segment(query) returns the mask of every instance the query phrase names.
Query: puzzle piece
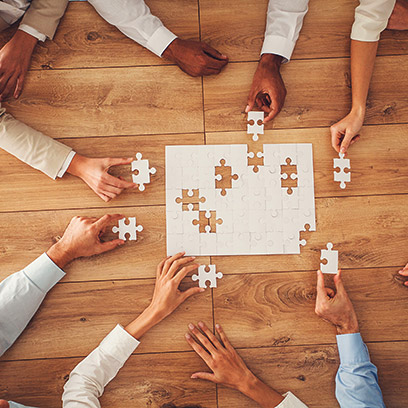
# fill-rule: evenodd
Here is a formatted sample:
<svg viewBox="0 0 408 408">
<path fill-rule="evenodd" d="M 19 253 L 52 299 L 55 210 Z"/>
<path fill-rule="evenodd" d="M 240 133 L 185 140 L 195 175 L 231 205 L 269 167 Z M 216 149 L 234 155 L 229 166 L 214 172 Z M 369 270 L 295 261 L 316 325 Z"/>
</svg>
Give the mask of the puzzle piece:
<svg viewBox="0 0 408 408">
<path fill-rule="evenodd" d="M 262 122 L 263 122 L 264 118 L 264 112 L 262 111 L 249 111 L 248 114 L 247 121 L 249 122 L 253 121 L 253 124 L 248 123 L 247 128 L 247 133 L 253 135 L 252 138 L 254 141 L 258 141 L 259 137 L 258 135 L 264 133 L 264 126 Z"/>
<path fill-rule="evenodd" d="M 220 166 L 215 166 L 215 175 L 216 173 L 215 188 L 217 189 L 221 189 L 221 196 L 225 196 L 227 192 L 226 189 L 232 189 L 232 180 L 238 180 L 238 174 L 232 174 L 232 170 L 231 166 L 225 166 L 226 160 L 221 158 L 220 162 Z"/>
<path fill-rule="evenodd" d="M 345 159 L 344 157 L 344 153 L 339 153 L 339 158 L 332 159 L 334 163 L 333 167 L 334 169 L 338 168 L 341 170 L 338 172 L 334 171 L 334 181 L 339 182 L 340 182 L 340 188 L 344 189 L 345 187 L 346 189 L 346 182 L 350 182 L 351 180 L 351 172 L 345 172 L 345 169 L 351 169 L 350 164 L 350 159 Z"/>
<path fill-rule="evenodd" d="M 139 232 L 143 231 L 143 226 L 141 225 L 136 225 L 136 217 L 130 217 L 128 218 L 129 222 L 126 224 L 125 222 L 126 218 L 123 218 L 118 221 L 118 227 L 116 226 L 113 227 L 112 230 L 113 233 L 119 233 L 119 239 L 126 240 L 126 235 L 129 235 L 129 240 L 137 240 L 137 232 Z"/>
<path fill-rule="evenodd" d="M 199 205 L 200 203 L 204 203 L 207 199 L 204 197 L 200 197 L 199 190 L 200 189 L 191 189 L 193 190 L 186 189 L 182 189 L 182 197 L 178 197 L 174 200 L 179 204 L 182 203 L 182 211 L 198 211 L 199 209 Z"/>
<path fill-rule="evenodd" d="M 247 156 L 248 166 L 253 166 L 252 170 L 256 173 L 259 171 L 259 167 L 264 165 L 264 154 L 262 150 L 254 149 L 252 149 L 257 151 L 248 151 Z"/>
<path fill-rule="evenodd" d="M 137 174 L 132 174 L 133 182 L 139 185 L 139 190 L 144 192 L 145 188 L 145 184 L 150 184 L 150 175 L 156 173 L 156 168 L 149 168 L 149 162 L 146 158 L 142 160 L 142 154 L 137 152 L 136 156 L 136 160 L 131 162 L 131 168 L 132 172 L 137 171 Z"/>
<path fill-rule="evenodd" d="M 218 220 L 216 217 L 216 211 L 199 211 L 199 219 L 194 219 L 192 222 L 193 225 L 199 225 L 199 233 L 216 233 L 216 228 L 217 224 L 222 224 L 223 220 L 219 218 Z"/>
<path fill-rule="evenodd" d="M 338 251 L 336 250 L 332 250 L 333 246 L 331 242 L 327 243 L 327 249 L 321 250 L 321 260 L 327 259 L 327 263 L 326 264 L 320 263 L 320 269 L 323 273 L 336 274 L 337 274 L 338 270 Z"/>
<path fill-rule="evenodd" d="M 217 279 L 221 279 L 224 275 L 220 272 L 216 272 L 216 265 L 200 265 L 198 268 L 198 274 L 192 275 L 192 281 L 199 281 L 199 288 L 207 288 L 207 282 L 210 282 L 209 288 L 217 288 Z"/>
<path fill-rule="evenodd" d="M 290 157 L 287 157 L 285 161 L 286 161 L 286 165 L 281 165 L 281 187 L 283 188 L 287 188 L 287 194 L 290 194 L 289 195 L 293 193 L 293 188 L 294 188 L 298 187 L 297 178 L 297 165 L 292 164 L 292 161 Z"/>
</svg>

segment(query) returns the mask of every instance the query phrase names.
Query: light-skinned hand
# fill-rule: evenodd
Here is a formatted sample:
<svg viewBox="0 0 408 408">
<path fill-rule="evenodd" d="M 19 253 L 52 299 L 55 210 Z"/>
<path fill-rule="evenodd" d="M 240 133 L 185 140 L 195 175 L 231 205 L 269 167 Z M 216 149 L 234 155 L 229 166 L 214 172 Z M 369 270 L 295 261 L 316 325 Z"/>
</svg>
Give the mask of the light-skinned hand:
<svg viewBox="0 0 408 408">
<path fill-rule="evenodd" d="M 16 98 L 18 98 L 22 92 L 25 79 L 30 63 L 32 54 L 36 44 L 37 44 L 37 39 L 29 34 L 21 30 L 17 30 L 16 32 L 9 42 L 4 45 L 0 52 L 0 102 L 3 101 L 12 95 Z"/>
<path fill-rule="evenodd" d="M 192 263 L 196 257 L 184 257 L 184 252 L 163 259 L 157 267 L 156 276 L 156 281 L 153 296 L 150 304 L 140 316 L 128 325 L 125 329 L 133 336 L 139 340 L 150 328 L 157 324 L 168 316 L 190 297 L 194 295 L 206 291 L 203 288 L 195 287 L 180 292 L 179 286 L 181 282 L 187 274 L 197 269 L 199 265 L 196 263 Z"/>
<path fill-rule="evenodd" d="M 111 250 L 124 243 L 124 241 L 120 239 L 104 242 L 100 239 L 108 226 L 114 223 L 125 216 L 117 214 L 112 215 L 105 215 L 99 219 L 94 217 L 83 217 L 77 216 L 72 218 L 61 239 L 48 250 L 47 254 L 53 262 L 61 268 L 73 260 L 80 257 L 87 257 L 103 253 Z"/>
<path fill-rule="evenodd" d="M 353 306 L 343 285 L 340 269 L 334 277 L 334 280 L 336 291 L 330 288 L 326 288 L 325 286 L 323 273 L 319 270 L 317 272 L 317 292 L 315 309 L 315 313 L 324 320 L 332 324 L 336 327 L 338 334 L 357 333 L 359 332 L 358 320 Z"/>
<path fill-rule="evenodd" d="M 101 198 L 106 202 L 107 202 L 119 195 L 126 189 L 132 189 L 137 187 L 136 183 L 129 182 L 111 175 L 109 171 L 112 166 L 125 165 L 129 164 L 135 159 L 131 158 L 90 158 L 76 154 L 75 154 L 66 172 L 80 178 Z"/>
<path fill-rule="evenodd" d="M 408 277 L 408 264 L 406 264 L 404 268 L 403 266 L 403 269 L 399 271 L 399 274 L 403 276 Z M 403 283 L 405 284 L 403 285 L 408 286 L 408 280 Z"/>
<path fill-rule="evenodd" d="M 332 146 L 336 151 L 338 153 L 342 153 L 346 154 L 350 146 L 360 139 L 359 133 L 363 125 L 364 119 L 364 112 L 360 111 L 356 111 L 352 110 L 348 115 L 338 122 L 330 127 L 331 135 Z"/>
<path fill-rule="evenodd" d="M 263 54 L 260 60 L 256 71 L 254 75 L 245 110 L 246 113 L 253 110 L 255 105 L 260 109 L 267 113 L 263 123 L 266 123 L 274 119 L 281 110 L 284 104 L 286 96 L 286 88 L 280 73 L 280 69 L 283 57 L 272 54 Z"/>
<path fill-rule="evenodd" d="M 207 44 L 203 42 L 188 40 L 184 40 L 177 38 L 166 48 L 162 56 L 178 65 L 180 69 L 189 75 L 195 77 L 213 75 L 219 74 L 223 68 L 228 64 L 228 57 L 222 54 Z"/>
<path fill-rule="evenodd" d="M 191 323 L 188 326 L 190 332 L 185 335 L 187 341 L 195 352 L 203 359 L 212 372 L 197 372 L 191 375 L 191 378 L 206 380 L 238 390 L 252 399 L 265 408 L 269 408 L 274 407 L 283 401 L 283 397 L 260 380 L 252 373 L 238 354 L 229 341 L 220 325 L 216 324 L 216 330 L 221 340 L 221 342 L 203 322 L 199 322 L 198 327 Z"/>
<path fill-rule="evenodd" d="M 0 398 L 0 408 L 9 408 L 9 404 L 8 401 L 4 400 L 1 400 Z"/>
</svg>

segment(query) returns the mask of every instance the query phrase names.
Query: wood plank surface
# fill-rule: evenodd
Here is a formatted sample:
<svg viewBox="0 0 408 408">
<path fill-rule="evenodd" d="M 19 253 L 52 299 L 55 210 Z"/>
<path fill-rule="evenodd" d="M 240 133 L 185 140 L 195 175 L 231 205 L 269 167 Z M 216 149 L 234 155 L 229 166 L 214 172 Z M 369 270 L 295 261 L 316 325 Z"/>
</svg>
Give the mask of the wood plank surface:
<svg viewBox="0 0 408 408">
<path fill-rule="evenodd" d="M 333 326 L 325 322 L 315 314 L 316 271 L 265 274 L 226 275 L 220 282 L 214 296 L 215 323 L 221 324 L 235 347 L 262 347 L 266 345 L 277 347 L 285 345 L 306 345 L 335 343 L 335 330 Z M 396 311 L 403 309 L 408 300 L 408 289 L 403 285 L 403 281 L 395 268 L 380 268 L 378 269 L 355 269 L 343 271 L 343 281 L 357 313 L 361 332 L 367 341 L 396 341 L 405 340 L 408 336 L 408 328 L 404 323 L 406 316 L 396 314 Z M 332 277 L 326 275 L 326 284 L 330 287 L 334 287 Z"/>
<path fill-rule="evenodd" d="M 143 192 L 137 190 L 126 190 L 118 197 L 106 204 L 81 180 L 68 174 L 61 179 L 54 181 L 42 173 L 30 167 L 4 151 L 0 150 L 0 162 L 4 164 L 0 169 L 0 191 L 7 191 L 7 194 L 0 196 L 0 212 L 74 208 L 101 207 L 107 210 L 111 207 L 124 206 L 139 206 L 165 204 L 165 146 L 176 144 L 204 144 L 204 137 L 202 133 L 190 134 L 114 137 L 60 139 L 61 142 L 71 147 L 78 153 L 90 157 L 134 157 L 138 151 L 143 154 L 142 158 L 149 160 L 150 167 L 156 168 L 156 174 L 151 177 L 151 181 Z M 132 181 L 130 165 L 111 168 L 111 173 L 117 176 L 121 176 L 127 180 Z"/>
<path fill-rule="evenodd" d="M 95 136 L 128 135 L 203 132 L 203 126 L 201 79 L 189 77 L 174 66 L 151 66 L 151 67 L 60 70 L 33 71 L 28 73 L 24 90 L 20 98 L 4 104 L 10 113 L 36 129 L 56 138 Z"/>
<path fill-rule="evenodd" d="M 128 360 L 115 379 L 107 386 L 104 394 L 100 401 L 103 407 L 120 408 L 126 407 L 143 408 L 159 408 L 166 403 L 173 402 L 178 405 L 189 403 L 199 403 L 208 408 L 217 408 L 215 385 L 207 382 L 189 379 L 193 372 L 205 370 L 205 365 L 194 352 L 183 353 L 132 355 Z M 63 359 L 53 359 L 5 362 L 0 362 L 0 393 L 3 398 L 13 400 L 27 405 L 45 408 L 55 408 L 61 406 L 61 398 L 64 383 L 68 380 L 69 373 L 82 360 L 77 358 L 65 358 Z"/>
<path fill-rule="evenodd" d="M 339 120 L 348 113 L 351 104 L 350 87 L 349 59 L 320 59 L 319 60 L 295 61 L 282 67 L 282 73 L 288 93 L 283 109 L 273 122 L 266 125 L 266 129 L 283 128 L 327 127 Z M 205 125 L 206 131 L 221 131 L 242 130 L 246 129 L 246 117 L 244 111 L 257 63 L 236 63 L 228 65 L 218 77 L 204 77 L 204 95 Z M 405 96 L 408 91 L 408 75 L 404 73 L 407 68 L 408 56 L 394 56 L 392 57 L 378 57 L 376 63 L 367 104 L 366 124 L 380 124 L 405 123 L 408 112 L 408 103 Z"/>
</svg>

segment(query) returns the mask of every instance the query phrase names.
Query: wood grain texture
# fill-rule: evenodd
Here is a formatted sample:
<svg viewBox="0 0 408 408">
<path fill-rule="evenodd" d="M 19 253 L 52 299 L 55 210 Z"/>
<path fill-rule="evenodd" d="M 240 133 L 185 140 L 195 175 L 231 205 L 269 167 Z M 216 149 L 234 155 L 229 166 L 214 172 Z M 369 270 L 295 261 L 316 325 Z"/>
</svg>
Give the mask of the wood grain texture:
<svg viewBox="0 0 408 408">
<path fill-rule="evenodd" d="M 173 65 L 151 67 L 32 71 L 28 73 L 24 90 L 20 98 L 4 104 L 8 111 L 18 119 L 54 138 L 123 135 L 203 132 L 203 126 L 201 78 L 190 78 Z"/>
<path fill-rule="evenodd" d="M 78 153 L 90 157 L 135 157 L 137 152 L 141 152 L 144 159 L 148 159 L 150 167 L 154 167 L 157 171 L 144 191 L 134 190 L 127 190 L 115 199 L 106 204 L 80 179 L 66 173 L 62 179 L 54 181 L 42 173 L 26 165 L 4 151 L 0 150 L 0 162 L 4 164 L 0 169 L 0 191 L 6 192 L 0 196 L 0 212 L 74 208 L 101 207 L 107 210 L 111 207 L 124 206 L 132 206 L 165 204 L 165 146 L 176 144 L 204 144 L 204 137 L 203 133 L 191 134 L 115 137 L 60 139 L 61 142 L 71 147 Z M 111 173 L 117 176 L 121 176 L 127 180 L 132 181 L 131 165 L 112 167 Z"/>
<path fill-rule="evenodd" d="M 200 0 L 200 10 L 202 33 L 202 39 L 221 52 L 229 56 L 230 61 L 258 61 L 263 43 L 266 23 L 267 0 L 240 0 L 236 1 L 230 0 L 223 1 L 217 0 Z M 303 26 L 293 54 L 292 59 L 329 58 L 349 56 L 350 34 L 354 18 L 354 9 L 360 3 L 356 0 L 343 0 L 339 2 L 330 2 L 323 0 L 317 0 L 309 3 L 309 10 L 304 20 Z M 387 31 L 382 32 L 378 55 L 406 54 L 408 49 L 408 32 Z"/>
<path fill-rule="evenodd" d="M 107 386 L 104 394 L 100 401 L 103 407 L 120 408 L 126 407 L 145 408 L 159 408 L 166 403 L 173 402 L 178 405 L 189 403 L 199 403 L 208 408 L 217 408 L 215 385 L 207 382 L 189 379 L 193 372 L 205 370 L 205 366 L 201 359 L 192 352 L 184 353 L 132 355 L 128 360 L 115 379 Z M 46 408 L 55 408 L 61 406 L 61 398 L 64 383 L 68 380 L 69 372 L 82 360 L 77 358 L 66 358 L 64 359 L 54 359 L 7 362 L 0 362 L 0 393 L 3 398 L 13 400 L 24 404 Z"/>
<path fill-rule="evenodd" d="M 335 342 L 335 328 L 321 319 L 314 313 L 315 301 L 316 271 L 298 273 L 292 272 L 268 274 L 225 275 L 214 292 L 214 322 L 221 324 L 228 335 L 233 345 L 240 348 L 269 346 L 326 344 Z M 364 339 L 368 341 L 396 341 L 405 340 L 408 335 L 408 329 L 404 323 L 405 315 L 397 315 L 395 311 L 403 309 L 408 300 L 408 289 L 403 286 L 401 277 L 395 268 L 353 270 L 343 271 L 344 283 L 355 308 Z M 326 284 L 330 287 L 334 287 L 332 277 L 326 275 Z"/>
<path fill-rule="evenodd" d="M 343 117 L 348 113 L 351 104 L 350 87 L 349 59 L 330 59 L 324 60 L 295 61 L 282 67 L 282 73 L 288 93 L 283 109 L 273 122 L 266 125 L 265 129 L 278 128 L 328 127 Z M 246 129 L 246 116 L 244 112 L 257 63 L 236 63 L 228 65 L 218 77 L 204 77 L 204 93 L 205 125 L 206 131 L 219 131 L 242 130 Z M 408 111 L 408 103 L 405 96 L 408 90 L 408 75 L 404 74 L 408 60 L 408 56 L 377 57 L 367 104 L 366 124 L 380 124 L 405 123 Z"/>
</svg>

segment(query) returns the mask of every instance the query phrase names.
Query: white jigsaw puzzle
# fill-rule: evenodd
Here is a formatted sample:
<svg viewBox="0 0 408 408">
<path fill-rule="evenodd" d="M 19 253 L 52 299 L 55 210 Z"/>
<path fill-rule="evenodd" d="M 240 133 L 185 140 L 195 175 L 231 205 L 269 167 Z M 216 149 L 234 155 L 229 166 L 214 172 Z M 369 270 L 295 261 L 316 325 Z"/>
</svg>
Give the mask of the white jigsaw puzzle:
<svg viewBox="0 0 408 408">
<path fill-rule="evenodd" d="M 255 124 L 250 124 L 250 122 L 247 126 L 247 133 L 253 135 L 252 138 L 256 142 L 259 138 L 258 134 L 263 134 L 264 132 L 264 124 L 262 123 L 264 119 L 264 112 L 260 111 L 250 111 L 247 118 L 248 122 L 253 121 L 254 123 Z M 258 123 L 260 120 L 261 124 Z"/>
<path fill-rule="evenodd" d="M 200 265 L 198 268 L 198 274 L 192 275 L 192 281 L 199 281 L 199 288 L 207 288 L 207 282 L 209 282 L 209 288 L 217 288 L 217 279 L 221 279 L 224 275 L 220 272 L 216 272 L 216 265 Z"/>
<path fill-rule="evenodd" d="M 344 158 L 344 153 L 339 153 L 339 158 L 337 158 L 333 159 L 334 165 L 334 169 L 338 168 L 341 170 L 338 172 L 334 171 L 334 181 L 339 182 L 340 182 L 340 188 L 345 189 L 346 187 L 346 182 L 350 182 L 351 180 L 351 173 L 350 171 L 346 173 L 344 170 L 347 169 L 351 170 L 350 164 L 350 160 Z"/>
<path fill-rule="evenodd" d="M 138 173 L 132 175 L 133 182 L 139 185 L 139 190 L 144 192 L 145 188 L 145 184 L 150 184 L 150 175 L 155 175 L 156 171 L 155 167 L 149 168 L 149 161 L 146 159 L 142 159 L 142 154 L 137 152 L 136 156 L 136 160 L 131 162 L 131 168 L 132 172 L 137 171 Z"/>
<path fill-rule="evenodd" d="M 327 259 L 327 263 L 326 264 L 320 263 L 320 269 L 322 273 L 333 274 L 337 274 L 338 270 L 338 252 L 339 251 L 331 249 L 333 248 L 333 244 L 329 242 L 328 244 L 327 242 L 327 249 L 321 250 L 321 260 Z"/>
<path fill-rule="evenodd" d="M 128 223 L 125 222 L 127 218 L 123 218 L 118 221 L 118 226 L 114 226 L 112 229 L 113 234 L 114 233 L 119 233 L 119 239 L 126 240 L 126 236 L 129 235 L 129 240 L 137 240 L 137 232 L 141 232 L 143 230 L 143 226 L 141 225 L 137 225 L 136 222 L 136 217 L 129 217 L 128 219 Z"/>
</svg>

